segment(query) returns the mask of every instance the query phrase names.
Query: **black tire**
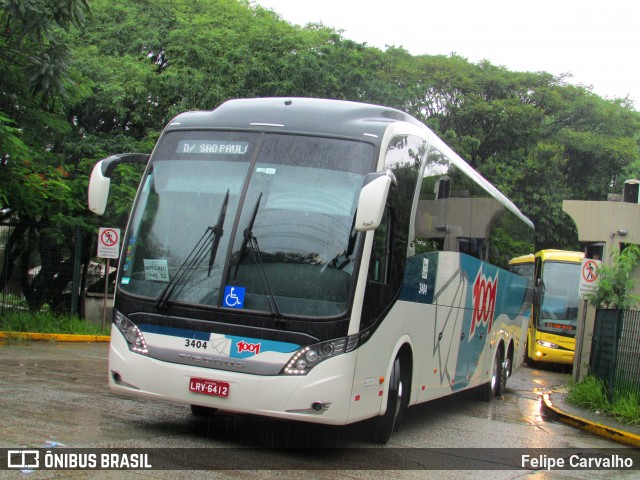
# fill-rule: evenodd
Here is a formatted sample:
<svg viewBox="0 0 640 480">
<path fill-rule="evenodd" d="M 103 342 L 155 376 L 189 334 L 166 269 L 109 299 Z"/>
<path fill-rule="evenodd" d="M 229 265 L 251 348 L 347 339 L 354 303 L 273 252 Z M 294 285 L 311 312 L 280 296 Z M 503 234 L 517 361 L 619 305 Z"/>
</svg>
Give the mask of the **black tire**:
<svg viewBox="0 0 640 480">
<path fill-rule="evenodd" d="M 507 356 L 503 365 L 506 373 L 506 376 L 507 380 L 510 378 L 513 372 L 513 352 L 511 351 Z"/>
<path fill-rule="evenodd" d="M 216 416 L 217 410 L 217 409 L 209 407 L 207 407 L 196 405 L 190 405 L 192 414 L 197 417 L 206 417 L 204 418 Z"/>
<path fill-rule="evenodd" d="M 510 374 L 511 364 L 508 355 L 500 364 L 500 373 L 499 371 L 498 381 L 496 385 L 495 396 L 500 396 L 504 395 L 506 388 L 506 384 Z"/>
<path fill-rule="evenodd" d="M 495 396 L 503 395 L 502 393 L 506 384 L 506 374 L 502 364 L 502 357 L 499 350 L 494 356 L 492 372 L 490 381 L 481 387 L 481 399 L 488 402 Z"/>
<path fill-rule="evenodd" d="M 407 372 L 403 373 L 402 362 L 398 356 L 394 362 L 390 378 L 386 412 L 383 416 L 379 416 L 372 420 L 370 430 L 372 439 L 375 443 L 386 444 L 394 431 L 398 431 L 403 416 L 408 404 L 409 391 L 405 389 L 410 385 L 407 379 Z"/>
</svg>

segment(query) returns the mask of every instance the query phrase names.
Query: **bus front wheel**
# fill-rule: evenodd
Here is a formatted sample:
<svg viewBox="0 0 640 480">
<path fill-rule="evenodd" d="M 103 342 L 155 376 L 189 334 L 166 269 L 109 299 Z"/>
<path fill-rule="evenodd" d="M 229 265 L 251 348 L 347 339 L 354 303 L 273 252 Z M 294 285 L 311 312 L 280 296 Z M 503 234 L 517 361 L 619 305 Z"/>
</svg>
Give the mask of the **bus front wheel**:
<svg viewBox="0 0 640 480">
<path fill-rule="evenodd" d="M 405 372 L 400 357 L 396 357 L 392 369 L 390 378 L 386 412 L 383 416 L 376 417 L 371 423 L 371 434 L 375 443 L 386 444 L 389 440 L 393 432 L 398 430 L 405 410 L 406 410 L 408 402 L 408 390 L 406 390 L 409 386 L 406 375 L 410 372 Z"/>
</svg>

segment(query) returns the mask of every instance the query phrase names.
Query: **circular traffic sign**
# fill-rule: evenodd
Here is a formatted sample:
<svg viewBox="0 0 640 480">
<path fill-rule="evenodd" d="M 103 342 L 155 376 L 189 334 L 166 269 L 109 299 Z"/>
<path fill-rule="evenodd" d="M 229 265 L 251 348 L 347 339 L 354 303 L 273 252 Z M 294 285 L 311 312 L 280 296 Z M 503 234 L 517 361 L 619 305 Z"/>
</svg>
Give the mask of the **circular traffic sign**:
<svg viewBox="0 0 640 480">
<path fill-rule="evenodd" d="M 98 238 L 98 249 L 97 256 L 101 258 L 119 258 L 119 251 L 120 229 L 116 228 L 101 227 L 99 231 Z"/>
<path fill-rule="evenodd" d="M 582 269 L 582 277 L 585 282 L 591 283 L 597 280 L 598 274 L 597 269 L 598 271 L 598 266 L 595 260 L 587 259 L 584 263 Z"/>
<path fill-rule="evenodd" d="M 100 239 L 104 246 L 108 247 L 112 247 L 118 243 L 118 233 L 115 229 L 108 228 L 101 231 Z"/>
</svg>

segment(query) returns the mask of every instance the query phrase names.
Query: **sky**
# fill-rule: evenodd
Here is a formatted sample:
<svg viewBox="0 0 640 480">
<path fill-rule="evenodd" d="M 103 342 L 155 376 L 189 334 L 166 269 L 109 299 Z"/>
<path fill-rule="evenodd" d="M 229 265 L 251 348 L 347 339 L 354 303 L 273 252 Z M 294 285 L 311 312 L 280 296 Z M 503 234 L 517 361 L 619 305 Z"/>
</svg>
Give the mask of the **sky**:
<svg viewBox="0 0 640 480">
<path fill-rule="evenodd" d="M 555 75 L 570 73 L 569 82 L 593 87 L 594 93 L 609 99 L 629 97 L 640 111 L 640 2 L 636 0 L 612 0 L 596 2 L 592 0 L 393 0 L 385 2 L 374 0 L 255 0 L 257 4 L 274 11 L 291 24 L 303 26 L 309 23 L 321 23 L 342 32 L 343 37 L 384 50 L 388 46 L 403 47 L 414 55 L 447 55 L 454 53 L 474 63 L 485 60 L 513 71 L 545 71 Z"/>
</svg>

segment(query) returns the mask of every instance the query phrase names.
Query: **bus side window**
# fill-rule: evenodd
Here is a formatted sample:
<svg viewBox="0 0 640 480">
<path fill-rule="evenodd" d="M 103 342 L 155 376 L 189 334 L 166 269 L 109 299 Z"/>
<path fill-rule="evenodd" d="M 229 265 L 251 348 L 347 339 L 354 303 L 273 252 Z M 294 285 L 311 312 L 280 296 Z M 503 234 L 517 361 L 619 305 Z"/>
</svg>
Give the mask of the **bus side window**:
<svg viewBox="0 0 640 480">
<path fill-rule="evenodd" d="M 405 264 L 408 252 L 412 205 L 416 196 L 416 185 L 420 170 L 421 160 L 425 153 L 426 146 L 424 140 L 412 135 L 398 135 L 391 140 L 386 153 L 385 166 L 394 173 L 398 186 L 392 186 L 389 192 L 386 207 L 381 224 L 375 232 L 370 261 L 361 324 L 362 329 L 380 320 L 399 293 L 403 281 Z"/>
<path fill-rule="evenodd" d="M 388 284 L 389 280 L 389 272 L 390 268 L 392 236 L 391 213 L 388 205 L 384 212 L 381 225 L 375 230 L 368 277 L 369 282 L 384 284 Z"/>
<path fill-rule="evenodd" d="M 541 296 L 543 291 L 542 278 L 541 280 L 542 273 L 541 268 L 542 270 L 542 261 L 540 257 L 536 257 L 535 261 L 534 270 L 534 281 L 533 302 L 535 305 L 539 305 L 541 300 Z"/>
<path fill-rule="evenodd" d="M 381 224 L 375 232 L 369 265 L 369 269 L 361 323 L 360 327 L 365 328 L 374 323 L 385 311 L 395 291 L 392 278 L 393 244 L 393 211 L 388 205 L 384 212 Z"/>
</svg>

